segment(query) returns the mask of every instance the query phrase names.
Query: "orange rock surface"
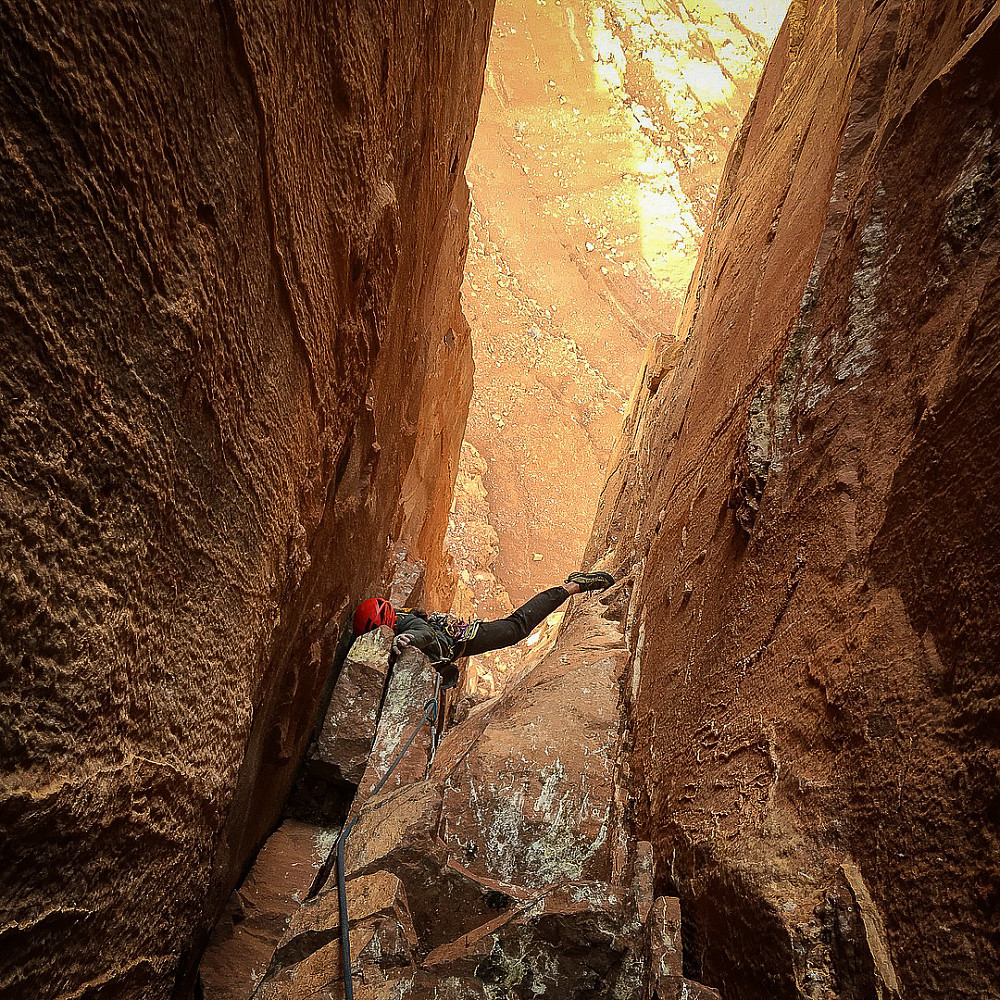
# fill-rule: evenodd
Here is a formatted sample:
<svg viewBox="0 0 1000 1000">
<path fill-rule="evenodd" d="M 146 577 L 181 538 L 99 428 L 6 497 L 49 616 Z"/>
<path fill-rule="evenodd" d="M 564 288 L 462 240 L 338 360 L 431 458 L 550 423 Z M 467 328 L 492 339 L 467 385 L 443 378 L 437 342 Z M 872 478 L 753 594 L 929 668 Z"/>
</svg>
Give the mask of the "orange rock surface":
<svg viewBox="0 0 1000 1000">
<path fill-rule="evenodd" d="M 276 822 L 314 723 L 339 631 L 351 608 L 386 576 L 390 534 L 427 562 L 428 580 L 441 581 L 440 550 L 470 384 L 470 350 L 458 298 L 468 231 L 468 197 L 463 171 L 478 108 L 492 8 L 491 1 L 354 4 L 226 0 L 218 4 L 3 4 L 2 160 L 0 198 L 6 233 L 0 252 L 3 363 L 0 367 L 0 730 L 3 743 L 0 800 L 4 869 L 0 879 L 0 993 L 6 996 L 168 997 L 190 995 L 194 965 L 213 919 L 255 849 Z"/>
<path fill-rule="evenodd" d="M 664 3 L 501 0 L 497 8 L 487 67 L 487 81 L 468 170 L 474 203 L 463 305 L 473 329 L 476 364 L 475 387 L 448 541 L 460 575 L 456 612 L 495 618 L 579 567 L 611 448 L 649 340 L 673 335 L 675 320 L 710 210 L 726 151 L 747 108 L 765 55 L 765 40 L 728 13 L 748 5 Z M 482 658 L 489 677 L 517 658 L 503 653 Z M 772 30 L 764 17 L 755 27 Z"/>
<path fill-rule="evenodd" d="M 725 997 L 744 1000 L 812 995 L 984 998 L 1000 993 L 1000 926 L 996 919 L 1000 601 L 997 431 L 1000 426 L 997 237 L 999 19 L 991 3 L 793 3 L 728 166 L 682 316 L 683 350 L 651 352 L 613 461 L 589 555 L 631 575 L 627 629 L 632 675 L 626 689 L 634 815 L 638 832 L 652 840 L 691 922 L 686 956 Z"/>
<path fill-rule="evenodd" d="M 358 819 L 344 852 L 354 989 L 360 998 L 425 997 L 635 996 L 641 994 L 651 936 L 664 948 L 665 929 L 647 922 L 654 904 L 651 845 L 631 843 L 622 825 L 621 800 L 613 788 L 620 718 L 613 705 L 626 650 L 617 623 L 603 619 L 599 602 L 587 597 L 571 604 L 560 652 L 550 652 L 487 705 L 480 705 L 445 733 L 433 759 L 423 728 L 391 779 L 377 795 L 367 795 L 367 778 L 384 774 L 434 688 L 427 659 L 415 649 L 401 657 L 381 711 L 370 771 L 352 808 Z M 340 950 L 331 943 L 341 920 L 333 878 L 314 899 L 298 907 L 290 918 L 269 962 L 258 995 L 275 1000 L 303 1000 L 319 990 L 343 996 Z M 212 970 L 234 969 L 248 951 L 235 937 L 209 955 Z M 697 987 L 677 974 L 659 979 L 682 995 L 695 994 Z M 266 864 L 258 879 L 253 872 L 241 897 L 269 878 Z"/>
</svg>

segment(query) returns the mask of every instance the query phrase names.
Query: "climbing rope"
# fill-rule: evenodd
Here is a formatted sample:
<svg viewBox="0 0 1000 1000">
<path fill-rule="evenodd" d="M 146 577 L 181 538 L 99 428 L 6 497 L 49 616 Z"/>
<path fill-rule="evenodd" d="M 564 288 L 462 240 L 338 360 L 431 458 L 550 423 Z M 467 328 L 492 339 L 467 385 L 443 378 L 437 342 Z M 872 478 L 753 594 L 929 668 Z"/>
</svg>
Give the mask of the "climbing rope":
<svg viewBox="0 0 1000 1000">
<path fill-rule="evenodd" d="M 312 899 L 328 880 L 335 858 L 338 872 L 337 881 L 345 991 L 345 1000 L 353 1000 L 353 988 L 350 949 L 344 854 L 347 839 L 360 816 L 360 810 L 342 831 L 335 847 L 330 852 L 307 893 L 306 900 Z M 418 734 L 428 720 L 433 715 L 432 727 L 437 723 L 437 714 L 440 685 L 438 678 L 434 696 L 425 703 L 423 716 L 387 772 L 378 782 L 369 795 L 369 802 L 376 795 L 398 766 Z M 432 743 L 431 762 L 436 750 L 436 737 L 432 728 Z"/>
</svg>

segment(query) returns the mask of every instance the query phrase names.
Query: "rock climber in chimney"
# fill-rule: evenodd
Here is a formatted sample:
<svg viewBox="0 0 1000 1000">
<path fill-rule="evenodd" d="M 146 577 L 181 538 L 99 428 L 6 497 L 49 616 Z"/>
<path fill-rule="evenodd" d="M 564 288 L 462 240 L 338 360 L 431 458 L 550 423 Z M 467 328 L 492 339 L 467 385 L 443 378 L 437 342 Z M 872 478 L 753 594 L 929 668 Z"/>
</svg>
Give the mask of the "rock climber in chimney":
<svg viewBox="0 0 1000 1000">
<path fill-rule="evenodd" d="M 442 675 L 445 687 L 453 687 L 459 678 L 455 660 L 514 645 L 527 637 L 535 627 L 556 610 L 571 596 L 579 593 L 605 590 L 614 584 L 614 578 L 608 572 L 572 572 L 562 585 L 550 588 L 536 595 L 505 618 L 489 621 L 474 619 L 467 621 L 447 613 L 426 614 L 414 609 L 396 609 L 384 598 L 369 598 L 358 606 L 353 617 L 354 635 L 359 636 L 382 625 L 390 626 L 395 633 L 390 655 L 394 659 L 411 645 L 424 652 Z"/>
</svg>

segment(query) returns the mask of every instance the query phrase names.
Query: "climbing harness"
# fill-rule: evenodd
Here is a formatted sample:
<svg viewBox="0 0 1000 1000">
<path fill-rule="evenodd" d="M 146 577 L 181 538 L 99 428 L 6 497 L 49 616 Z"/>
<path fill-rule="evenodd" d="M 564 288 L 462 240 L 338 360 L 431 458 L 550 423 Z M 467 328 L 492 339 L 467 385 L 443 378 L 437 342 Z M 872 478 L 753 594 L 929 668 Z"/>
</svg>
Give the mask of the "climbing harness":
<svg viewBox="0 0 1000 1000">
<path fill-rule="evenodd" d="M 328 879 L 335 860 L 337 867 L 337 880 L 345 993 L 345 1000 L 353 1000 L 353 986 L 351 964 L 344 856 L 347 839 L 360 816 L 361 811 L 346 825 L 313 882 L 306 896 L 307 901 L 315 897 Z M 433 762 L 437 747 L 438 708 L 441 682 L 438 676 L 433 697 L 426 702 L 424 714 L 385 775 L 376 784 L 369 795 L 368 802 L 373 799 L 401 762 L 407 751 L 426 722 L 431 718 L 431 752 L 428 764 L 428 771 Z"/>
<path fill-rule="evenodd" d="M 466 643 L 476 635 L 482 622 L 481 618 L 467 621 L 450 614 L 437 612 L 430 615 L 427 620 L 435 631 L 447 637 L 453 656 L 456 651 L 463 649 Z"/>
</svg>

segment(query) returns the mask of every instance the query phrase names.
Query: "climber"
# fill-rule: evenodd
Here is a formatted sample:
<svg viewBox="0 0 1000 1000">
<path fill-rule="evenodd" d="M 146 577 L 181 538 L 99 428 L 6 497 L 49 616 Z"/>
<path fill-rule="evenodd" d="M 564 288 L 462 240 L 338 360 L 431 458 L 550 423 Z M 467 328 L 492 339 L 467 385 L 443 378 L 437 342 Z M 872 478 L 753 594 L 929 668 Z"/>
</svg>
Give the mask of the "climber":
<svg viewBox="0 0 1000 1000">
<path fill-rule="evenodd" d="M 396 609 L 383 598 L 370 598 L 359 605 L 354 614 L 354 635 L 358 636 L 382 625 L 392 626 L 395 635 L 390 655 L 393 659 L 411 645 L 425 652 L 442 675 L 446 687 L 454 686 L 459 675 L 453 660 L 511 646 L 527 637 L 531 631 L 572 595 L 583 592 L 606 590 L 615 583 L 614 578 L 608 572 L 572 572 L 562 586 L 552 587 L 536 595 L 505 618 L 492 621 L 477 619 L 466 621 L 446 613 L 425 614 L 413 609 Z"/>
</svg>

